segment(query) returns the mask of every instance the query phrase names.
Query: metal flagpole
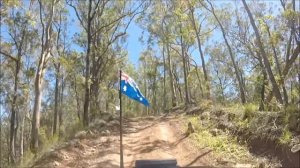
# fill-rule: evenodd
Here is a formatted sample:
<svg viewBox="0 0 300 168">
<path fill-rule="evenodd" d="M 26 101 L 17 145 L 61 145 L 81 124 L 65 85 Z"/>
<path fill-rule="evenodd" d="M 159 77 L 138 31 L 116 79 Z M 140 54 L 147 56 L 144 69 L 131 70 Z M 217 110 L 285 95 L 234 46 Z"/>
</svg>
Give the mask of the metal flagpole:
<svg viewBox="0 0 300 168">
<path fill-rule="evenodd" d="M 119 91 L 120 107 L 120 168 L 124 168 L 123 157 L 123 149 L 122 138 L 123 134 L 122 129 L 122 98 L 121 94 L 122 96 L 121 91 L 121 80 L 122 70 L 120 70 L 119 73 L 120 73 L 119 76 Z"/>
</svg>

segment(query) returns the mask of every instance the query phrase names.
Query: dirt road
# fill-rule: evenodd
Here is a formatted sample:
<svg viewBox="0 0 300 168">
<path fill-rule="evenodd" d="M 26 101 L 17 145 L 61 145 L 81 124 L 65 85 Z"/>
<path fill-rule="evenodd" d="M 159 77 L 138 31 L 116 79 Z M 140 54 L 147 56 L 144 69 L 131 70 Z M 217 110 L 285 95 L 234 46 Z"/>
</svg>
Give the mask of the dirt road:
<svg viewBox="0 0 300 168">
<path fill-rule="evenodd" d="M 134 121 L 127 121 L 124 125 L 124 161 L 125 167 L 134 167 L 135 160 L 142 159 L 177 159 L 178 165 L 183 167 L 186 166 L 205 166 L 212 165 L 212 161 L 211 150 L 203 148 L 201 149 L 197 148 L 185 135 L 180 129 L 180 120 L 175 118 L 156 118 L 154 119 L 137 119 Z M 96 135 L 88 138 L 86 137 L 80 139 L 76 139 L 67 144 L 57 148 L 45 155 L 35 163 L 35 167 L 58 167 L 62 168 L 73 167 L 115 168 L 119 167 L 120 156 L 119 155 L 119 136 L 117 130 L 109 135 L 105 136 Z"/>
<path fill-rule="evenodd" d="M 186 137 L 184 133 L 180 131 L 180 125 L 179 120 L 167 118 L 163 118 L 158 121 L 154 121 L 130 122 L 129 131 L 125 136 L 124 142 L 125 146 L 124 157 L 126 167 L 134 167 L 135 160 L 144 159 L 177 159 L 178 165 L 181 166 L 209 165 L 210 160 L 210 156 L 209 154 L 211 151 L 207 149 L 199 149 Z"/>
</svg>

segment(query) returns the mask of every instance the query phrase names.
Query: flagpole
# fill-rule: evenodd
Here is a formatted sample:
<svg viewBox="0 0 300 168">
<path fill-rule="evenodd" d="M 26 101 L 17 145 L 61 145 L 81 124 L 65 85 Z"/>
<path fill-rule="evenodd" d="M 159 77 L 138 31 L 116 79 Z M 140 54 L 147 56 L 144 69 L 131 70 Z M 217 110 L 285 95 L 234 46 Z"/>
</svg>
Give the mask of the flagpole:
<svg viewBox="0 0 300 168">
<path fill-rule="evenodd" d="M 121 89 L 121 80 L 122 70 L 120 70 L 119 73 L 119 92 L 120 108 L 120 168 L 124 168 L 123 157 L 123 145 L 122 140 L 123 142 L 122 135 L 123 137 L 122 124 L 122 98 L 121 94 L 122 96 Z"/>
</svg>

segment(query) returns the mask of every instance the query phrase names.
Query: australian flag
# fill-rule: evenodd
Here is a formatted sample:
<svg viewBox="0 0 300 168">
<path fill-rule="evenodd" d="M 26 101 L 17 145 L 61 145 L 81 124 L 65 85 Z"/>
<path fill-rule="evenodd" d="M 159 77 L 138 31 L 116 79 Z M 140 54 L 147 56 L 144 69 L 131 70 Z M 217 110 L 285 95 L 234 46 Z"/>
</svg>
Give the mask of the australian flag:
<svg viewBox="0 0 300 168">
<path fill-rule="evenodd" d="M 147 99 L 143 96 L 134 80 L 126 74 L 122 72 L 121 74 L 121 78 L 120 87 L 122 93 L 126 95 L 130 98 L 139 102 L 140 103 L 144 104 L 145 106 L 149 106 L 149 103 Z"/>
</svg>

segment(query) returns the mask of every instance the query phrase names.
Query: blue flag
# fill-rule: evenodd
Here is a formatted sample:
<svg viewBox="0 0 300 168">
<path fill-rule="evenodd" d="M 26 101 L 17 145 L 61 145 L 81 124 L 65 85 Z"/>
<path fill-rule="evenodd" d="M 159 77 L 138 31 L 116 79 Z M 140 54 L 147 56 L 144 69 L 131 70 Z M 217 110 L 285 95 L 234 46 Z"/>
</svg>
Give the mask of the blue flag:
<svg viewBox="0 0 300 168">
<path fill-rule="evenodd" d="M 139 102 L 145 105 L 145 106 L 149 106 L 149 103 L 147 99 L 143 96 L 134 80 L 126 74 L 122 72 L 121 76 L 121 80 L 120 84 L 121 92 L 130 98 Z"/>
</svg>

